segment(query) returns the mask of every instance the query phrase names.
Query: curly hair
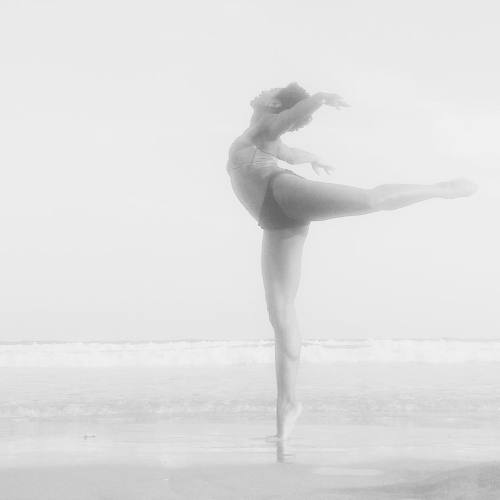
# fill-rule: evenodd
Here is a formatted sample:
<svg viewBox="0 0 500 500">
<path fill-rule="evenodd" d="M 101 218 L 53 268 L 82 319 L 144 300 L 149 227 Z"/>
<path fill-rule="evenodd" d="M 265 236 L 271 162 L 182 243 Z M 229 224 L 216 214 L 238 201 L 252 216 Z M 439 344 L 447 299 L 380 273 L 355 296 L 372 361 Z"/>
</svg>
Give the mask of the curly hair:
<svg viewBox="0 0 500 500">
<path fill-rule="evenodd" d="M 282 106 L 276 111 L 279 112 L 290 108 L 302 100 L 310 96 L 310 94 L 296 82 L 292 82 L 277 93 L 275 97 L 281 102 Z M 309 123 L 312 119 L 312 115 L 308 115 L 295 123 L 294 127 L 289 130 L 296 131 Z"/>
</svg>

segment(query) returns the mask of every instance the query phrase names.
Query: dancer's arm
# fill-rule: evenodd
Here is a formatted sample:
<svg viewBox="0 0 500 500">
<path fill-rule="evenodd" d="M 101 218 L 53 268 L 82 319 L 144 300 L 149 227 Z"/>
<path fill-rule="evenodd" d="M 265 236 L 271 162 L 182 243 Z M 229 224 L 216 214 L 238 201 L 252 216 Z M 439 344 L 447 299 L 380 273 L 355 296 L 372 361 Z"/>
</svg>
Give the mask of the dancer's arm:
<svg viewBox="0 0 500 500">
<path fill-rule="evenodd" d="M 314 154 L 297 148 L 293 148 L 287 145 L 282 142 L 279 142 L 278 158 L 288 163 L 293 165 L 305 163 L 310 163 L 314 162 L 319 161 L 318 157 Z"/>
<path fill-rule="evenodd" d="M 265 121 L 263 133 L 268 140 L 274 140 L 287 131 L 297 122 L 305 117 L 310 115 L 320 108 L 323 104 L 339 108 L 348 106 L 342 98 L 336 94 L 319 92 L 300 101 L 292 107 L 270 117 Z"/>
<path fill-rule="evenodd" d="M 280 141 L 278 158 L 293 165 L 306 163 L 310 163 L 316 174 L 321 174 L 319 169 L 323 169 L 329 174 L 333 171 L 333 167 L 320 160 L 315 154 L 296 148 L 290 147 Z"/>
</svg>

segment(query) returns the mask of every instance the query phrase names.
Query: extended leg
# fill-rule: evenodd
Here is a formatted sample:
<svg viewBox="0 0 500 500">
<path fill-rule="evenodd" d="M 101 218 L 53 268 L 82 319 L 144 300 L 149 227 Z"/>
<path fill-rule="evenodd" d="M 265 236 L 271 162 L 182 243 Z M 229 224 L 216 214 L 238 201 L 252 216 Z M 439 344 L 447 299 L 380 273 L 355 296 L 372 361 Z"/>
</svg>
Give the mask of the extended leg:
<svg viewBox="0 0 500 500">
<path fill-rule="evenodd" d="M 300 278 L 301 264 L 303 246 L 309 228 L 305 226 L 300 228 L 277 230 L 264 230 L 262 245 L 262 271 L 269 317 L 275 333 L 275 354 L 277 389 L 277 438 L 284 440 L 288 437 L 301 410 L 301 406 L 296 399 L 296 381 L 300 356 L 301 340 L 297 322 L 294 302 Z"/>
<path fill-rule="evenodd" d="M 314 181 L 291 175 L 280 175 L 274 180 L 273 191 L 276 199 L 286 214 L 293 218 L 309 220 L 322 220 L 345 216 L 359 215 L 384 210 L 392 210 L 433 198 L 453 198 L 470 195 L 476 190 L 476 186 L 467 180 L 461 179 L 428 185 L 408 184 L 389 184 L 381 185 L 371 189 L 366 189 L 331 183 Z"/>
</svg>

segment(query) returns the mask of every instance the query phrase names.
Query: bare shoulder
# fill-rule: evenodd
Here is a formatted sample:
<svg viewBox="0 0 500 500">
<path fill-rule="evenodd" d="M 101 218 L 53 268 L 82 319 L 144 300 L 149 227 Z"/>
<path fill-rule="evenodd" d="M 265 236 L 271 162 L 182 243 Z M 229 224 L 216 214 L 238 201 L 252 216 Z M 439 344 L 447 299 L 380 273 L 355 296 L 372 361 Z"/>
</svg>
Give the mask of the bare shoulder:
<svg viewBox="0 0 500 500">
<path fill-rule="evenodd" d="M 255 147 L 249 136 L 245 132 L 239 136 L 232 142 L 228 152 L 228 161 L 234 163 L 238 163 L 246 159 L 251 155 L 251 148 Z"/>
<path fill-rule="evenodd" d="M 267 136 L 264 132 L 262 126 L 262 122 L 260 122 L 251 126 L 233 141 L 230 147 L 230 153 L 233 154 L 243 149 L 251 147 L 257 147 L 262 150 L 276 155 L 280 148 L 284 146 L 280 138 L 278 137 L 272 138 Z"/>
<path fill-rule="evenodd" d="M 253 143 L 253 142 L 249 136 L 244 133 L 236 138 L 231 144 L 230 148 L 230 152 L 236 152 L 241 149 L 255 145 Z"/>
<path fill-rule="evenodd" d="M 256 124 L 256 134 L 262 142 L 276 142 L 282 134 L 282 133 L 277 134 L 272 131 L 277 127 L 275 125 L 279 118 L 282 113 L 278 113 L 274 114 L 270 114 L 263 116 L 261 120 Z"/>
<path fill-rule="evenodd" d="M 272 114 L 265 114 L 252 124 L 247 131 L 252 137 L 255 142 L 273 142 L 279 140 L 280 136 L 287 132 L 287 129 L 281 129 L 278 125 L 282 119 L 282 115 L 285 115 L 286 111 L 281 111 L 283 112 Z"/>
</svg>

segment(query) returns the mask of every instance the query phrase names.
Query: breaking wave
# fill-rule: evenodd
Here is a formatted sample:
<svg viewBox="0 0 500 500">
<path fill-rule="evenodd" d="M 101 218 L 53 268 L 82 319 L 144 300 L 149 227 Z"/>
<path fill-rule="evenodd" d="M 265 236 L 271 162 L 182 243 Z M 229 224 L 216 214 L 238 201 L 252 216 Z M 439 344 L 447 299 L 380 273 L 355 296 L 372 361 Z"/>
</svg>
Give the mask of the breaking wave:
<svg viewBox="0 0 500 500">
<path fill-rule="evenodd" d="M 103 343 L 98 342 L 66 343 L 0 343 L 0 367 L 67 367 L 184 366 L 269 364 L 274 362 L 274 341 L 268 340 L 245 341 L 207 340 L 192 340 L 186 341 Z M 361 339 L 357 340 L 310 340 L 303 343 L 301 360 L 306 363 L 328 364 L 343 363 L 454 363 L 477 362 L 500 362 L 500 341 L 492 340 L 473 341 L 453 339 L 420 340 L 404 339 Z"/>
</svg>

